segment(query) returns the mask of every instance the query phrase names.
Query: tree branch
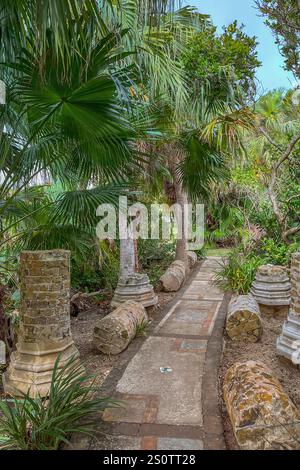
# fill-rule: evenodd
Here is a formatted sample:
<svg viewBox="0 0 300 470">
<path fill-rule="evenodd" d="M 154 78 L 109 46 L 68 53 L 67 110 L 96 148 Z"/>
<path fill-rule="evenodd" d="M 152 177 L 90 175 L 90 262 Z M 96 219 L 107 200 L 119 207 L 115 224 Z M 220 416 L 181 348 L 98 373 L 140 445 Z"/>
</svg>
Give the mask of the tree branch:
<svg viewBox="0 0 300 470">
<path fill-rule="evenodd" d="M 277 171 L 281 165 L 288 159 L 293 151 L 296 145 L 300 140 L 300 133 L 299 133 L 292 139 L 282 156 L 275 166 Z"/>
<path fill-rule="evenodd" d="M 289 237 L 292 235 L 294 235 L 300 231 L 300 224 L 298 227 L 294 227 L 283 232 L 282 236 L 284 240 L 284 241 L 288 242 Z"/>
<path fill-rule="evenodd" d="M 71 297 L 70 302 L 73 303 L 77 300 L 79 300 L 83 298 L 87 298 L 94 297 L 101 294 L 109 292 L 105 289 L 101 289 L 101 290 L 89 293 L 84 293 L 80 292 L 75 294 Z"/>
<path fill-rule="evenodd" d="M 300 200 L 300 194 L 295 194 L 297 195 L 294 195 L 287 199 L 285 202 L 288 203 L 295 199 L 299 198 Z"/>
<path fill-rule="evenodd" d="M 266 130 L 262 126 L 258 126 L 257 129 L 258 130 L 261 132 L 271 145 L 275 147 L 276 148 L 281 151 L 283 150 L 281 146 L 273 140 Z"/>
</svg>

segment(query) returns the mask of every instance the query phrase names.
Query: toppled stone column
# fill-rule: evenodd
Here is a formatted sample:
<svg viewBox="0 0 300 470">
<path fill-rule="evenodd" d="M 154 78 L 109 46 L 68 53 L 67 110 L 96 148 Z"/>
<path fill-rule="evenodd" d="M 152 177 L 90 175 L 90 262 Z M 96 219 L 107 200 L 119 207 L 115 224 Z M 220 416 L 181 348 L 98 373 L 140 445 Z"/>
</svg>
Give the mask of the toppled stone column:
<svg viewBox="0 0 300 470">
<path fill-rule="evenodd" d="M 106 354 L 117 355 L 127 348 L 128 344 L 135 338 L 138 327 L 142 325 L 148 321 L 146 310 L 141 304 L 131 301 L 127 301 L 121 305 L 114 311 L 98 321 L 94 329 L 94 343 L 97 349 Z"/>
<path fill-rule="evenodd" d="M 164 291 L 167 292 L 175 292 L 179 290 L 185 281 L 186 273 L 185 262 L 177 260 L 172 263 L 166 271 L 160 278 L 160 282 Z"/>
<path fill-rule="evenodd" d="M 228 307 L 228 312 L 226 326 L 226 332 L 232 340 L 243 340 L 249 342 L 257 342 L 260 338 L 263 331 L 259 307 L 254 297 L 251 295 L 243 295 L 233 298 Z"/>
<path fill-rule="evenodd" d="M 223 388 L 225 401 L 236 439 L 242 450 L 295 449 L 300 449 L 300 412 L 287 395 L 279 382 L 270 369 L 261 362 L 250 361 L 242 363 L 236 363 L 226 372 Z"/>
<path fill-rule="evenodd" d="M 196 264 L 198 257 L 197 259 L 197 255 L 196 253 L 192 251 L 188 251 L 187 254 L 189 266 L 189 268 L 191 268 Z"/>
<path fill-rule="evenodd" d="M 259 267 L 254 281 L 251 290 L 252 295 L 254 296 L 259 305 L 261 313 L 286 317 L 288 313 L 291 300 L 291 284 L 285 268 L 281 266 L 268 265 L 264 265 Z"/>
<path fill-rule="evenodd" d="M 293 254 L 291 264 L 291 304 L 287 319 L 284 323 L 281 336 L 277 340 L 277 351 L 278 355 L 289 359 L 293 364 L 298 365 L 300 364 L 300 252 L 298 252 Z"/>
<path fill-rule="evenodd" d="M 74 344 L 70 330 L 70 252 L 63 250 L 52 250 L 48 251 L 25 251 L 21 253 L 20 262 L 21 297 L 20 314 L 20 325 L 18 337 L 17 350 L 12 353 L 10 365 L 3 379 L 5 392 L 18 397 L 23 393 L 29 393 L 31 397 L 47 396 L 50 386 L 54 363 L 60 353 L 60 366 L 64 365 L 71 357 L 78 358 L 79 354 Z"/>
</svg>

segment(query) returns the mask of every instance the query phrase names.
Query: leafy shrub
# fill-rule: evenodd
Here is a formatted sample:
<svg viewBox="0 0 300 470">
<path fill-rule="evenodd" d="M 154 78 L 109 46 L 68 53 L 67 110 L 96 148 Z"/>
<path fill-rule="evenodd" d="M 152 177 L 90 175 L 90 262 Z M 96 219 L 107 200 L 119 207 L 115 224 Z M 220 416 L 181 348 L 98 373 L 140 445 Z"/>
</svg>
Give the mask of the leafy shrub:
<svg viewBox="0 0 300 470">
<path fill-rule="evenodd" d="M 118 280 L 119 268 L 119 250 L 117 244 L 112 251 L 111 249 L 103 243 L 102 243 L 101 247 L 91 249 L 91 255 L 84 262 L 76 259 L 72 260 L 71 281 L 72 287 L 76 290 L 86 292 L 91 292 L 96 291 L 102 288 L 112 290 L 116 288 Z"/>
<path fill-rule="evenodd" d="M 112 290 L 116 289 L 118 281 L 119 275 L 119 254 L 118 257 L 111 257 L 109 262 L 107 262 L 103 263 L 101 270 L 101 277 L 102 281 L 101 286 L 110 290 Z"/>
<path fill-rule="evenodd" d="M 33 399 L 26 393 L 22 399 L 2 400 L 0 404 L 0 449 L 33 450 L 57 450 L 62 443 L 69 443 L 70 436 L 74 433 L 90 434 L 93 427 L 93 423 L 91 418 L 108 406 L 116 406 L 118 403 L 106 398 L 92 398 L 96 389 L 91 382 L 92 377 L 83 373 L 82 366 L 72 358 L 59 370 L 59 357 L 54 367 L 49 395 L 46 399 L 41 398 Z"/>
<path fill-rule="evenodd" d="M 230 254 L 227 260 L 223 261 L 222 269 L 215 275 L 215 282 L 220 288 L 226 292 L 231 292 L 239 294 L 245 294 L 249 293 L 257 268 L 265 262 L 262 259 L 252 254 L 245 254 L 234 249 Z"/>
<path fill-rule="evenodd" d="M 138 255 L 141 265 L 141 269 L 147 273 L 149 277 L 151 283 L 155 285 L 158 281 L 161 276 L 166 269 L 174 259 L 175 255 L 175 242 L 171 242 L 163 240 L 144 240 L 140 239 L 138 242 Z"/>
<path fill-rule="evenodd" d="M 74 289 L 79 291 L 86 292 L 92 292 L 100 289 L 102 282 L 102 277 L 101 272 L 99 268 L 99 262 L 97 267 L 93 260 L 87 260 L 87 263 L 80 262 L 72 260 L 71 271 L 71 284 Z"/>
<path fill-rule="evenodd" d="M 282 242 L 278 242 L 271 238 L 266 238 L 262 240 L 260 248 L 260 255 L 263 259 L 265 264 L 284 265 L 288 265 L 290 261 L 292 255 L 298 248 L 297 242 L 293 244 L 287 245 Z"/>
<path fill-rule="evenodd" d="M 206 255 L 207 250 L 205 246 L 204 246 L 198 250 L 194 250 L 194 251 L 197 255 L 198 260 L 204 258 Z"/>
<path fill-rule="evenodd" d="M 270 264 L 288 266 L 292 255 L 298 248 L 297 243 L 290 245 L 278 242 L 273 239 L 264 238 L 259 245 L 249 243 L 234 250 L 230 254 L 227 260 L 223 264 L 222 268 L 215 278 L 215 282 L 225 291 L 230 291 L 239 294 L 248 294 L 255 277 L 256 272 L 259 266 L 266 264 Z"/>
</svg>

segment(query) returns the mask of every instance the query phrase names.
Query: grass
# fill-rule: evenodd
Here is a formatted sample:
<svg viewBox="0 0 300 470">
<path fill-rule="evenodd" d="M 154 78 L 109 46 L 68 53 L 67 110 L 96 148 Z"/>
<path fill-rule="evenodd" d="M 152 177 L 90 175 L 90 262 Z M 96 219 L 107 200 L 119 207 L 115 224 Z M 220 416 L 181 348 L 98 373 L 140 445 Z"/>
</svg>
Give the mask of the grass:
<svg viewBox="0 0 300 470">
<path fill-rule="evenodd" d="M 150 325 L 150 323 L 149 322 L 144 320 L 144 321 L 137 325 L 136 332 L 136 337 L 147 336 L 147 332 Z"/>
</svg>

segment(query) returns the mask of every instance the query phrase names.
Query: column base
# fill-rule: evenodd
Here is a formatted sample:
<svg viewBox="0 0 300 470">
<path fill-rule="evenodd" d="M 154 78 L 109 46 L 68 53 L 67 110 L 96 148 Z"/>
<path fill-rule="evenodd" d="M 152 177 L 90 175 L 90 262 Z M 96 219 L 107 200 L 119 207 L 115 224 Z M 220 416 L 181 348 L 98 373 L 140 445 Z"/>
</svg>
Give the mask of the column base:
<svg viewBox="0 0 300 470">
<path fill-rule="evenodd" d="M 136 273 L 128 277 L 120 277 L 112 300 L 111 305 L 114 308 L 127 301 L 134 301 L 138 303 L 141 303 L 144 307 L 148 307 L 156 305 L 158 300 L 157 296 L 154 291 L 153 286 L 150 284 L 148 276 L 145 274 Z"/>
<path fill-rule="evenodd" d="M 284 322 L 281 336 L 277 340 L 277 354 L 289 360 L 296 366 L 300 364 L 300 316 L 290 311 L 287 320 Z"/>
<path fill-rule="evenodd" d="M 18 351 L 18 344 L 16 352 L 12 352 L 10 364 L 7 370 L 3 375 L 2 379 L 5 393 L 9 394 L 16 397 L 21 397 L 25 394 L 29 394 L 31 398 L 46 397 L 49 393 L 54 365 L 60 353 L 59 368 L 62 368 L 73 356 L 75 361 L 79 361 L 79 353 L 72 339 L 62 348 L 54 349 L 45 353 L 41 352 L 32 354 L 32 351 L 26 353 L 23 346 L 22 351 Z"/>
</svg>

